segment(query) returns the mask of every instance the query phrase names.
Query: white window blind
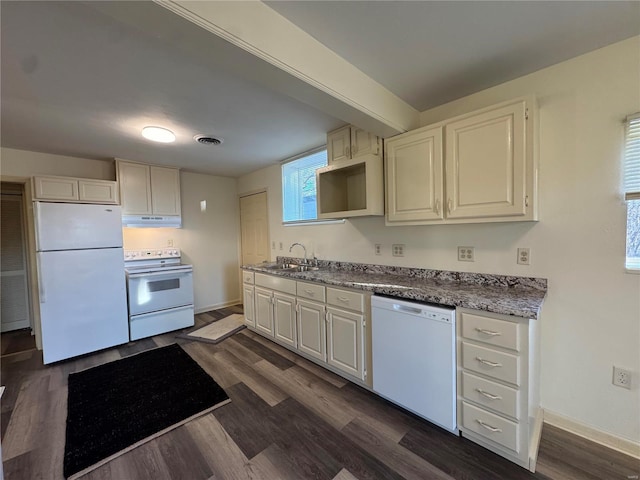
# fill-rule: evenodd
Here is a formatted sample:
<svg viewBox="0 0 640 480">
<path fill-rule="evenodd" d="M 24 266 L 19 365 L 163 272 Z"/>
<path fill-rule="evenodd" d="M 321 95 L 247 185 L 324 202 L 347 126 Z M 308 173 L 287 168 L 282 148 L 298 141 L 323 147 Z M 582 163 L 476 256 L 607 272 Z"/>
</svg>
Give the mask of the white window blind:
<svg viewBox="0 0 640 480">
<path fill-rule="evenodd" d="M 317 219 L 316 194 L 316 181 L 315 172 L 317 169 L 327 165 L 327 155 L 326 148 L 298 158 L 282 165 L 283 199 L 283 222 L 296 222 L 313 220 Z"/>
<path fill-rule="evenodd" d="M 640 112 L 628 117 L 626 122 L 625 141 L 624 178 L 625 200 L 640 200 Z"/>
</svg>

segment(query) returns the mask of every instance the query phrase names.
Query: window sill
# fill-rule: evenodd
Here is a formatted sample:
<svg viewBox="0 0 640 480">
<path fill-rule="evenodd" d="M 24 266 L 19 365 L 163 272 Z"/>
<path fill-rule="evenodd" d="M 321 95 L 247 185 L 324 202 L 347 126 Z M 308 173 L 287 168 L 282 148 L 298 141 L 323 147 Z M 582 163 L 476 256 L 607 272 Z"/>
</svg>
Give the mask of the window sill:
<svg viewBox="0 0 640 480">
<path fill-rule="evenodd" d="M 318 225 L 337 224 L 341 224 L 345 223 L 345 219 L 338 219 L 334 220 L 312 220 L 292 222 L 282 222 L 283 227 L 306 226 Z"/>
<path fill-rule="evenodd" d="M 640 275 L 640 268 L 627 268 L 629 267 L 625 268 L 625 273 L 630 274 Z"/>
</svg>

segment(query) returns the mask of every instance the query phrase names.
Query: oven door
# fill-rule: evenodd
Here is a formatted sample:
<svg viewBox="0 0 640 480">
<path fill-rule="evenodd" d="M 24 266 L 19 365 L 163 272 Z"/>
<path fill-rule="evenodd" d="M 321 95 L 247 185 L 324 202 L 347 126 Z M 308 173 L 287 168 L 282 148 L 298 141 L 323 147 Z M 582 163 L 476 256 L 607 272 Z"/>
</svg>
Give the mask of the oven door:
<svg viewBox="0 0 640 480">
<path fill-rule="evenodd" d="M 177 270 L 128 274 L 128 280 L 129 315 L 130 316 L 193 304 L 193 290 L 192 270 Z"/>
</svg>

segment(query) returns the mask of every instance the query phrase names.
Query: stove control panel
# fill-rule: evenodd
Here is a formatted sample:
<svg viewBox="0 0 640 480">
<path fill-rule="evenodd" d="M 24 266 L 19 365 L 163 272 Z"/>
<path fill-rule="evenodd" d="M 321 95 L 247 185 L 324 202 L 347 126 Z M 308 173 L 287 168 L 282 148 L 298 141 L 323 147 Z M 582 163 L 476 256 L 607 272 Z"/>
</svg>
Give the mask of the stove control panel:
<svg viewBox="0 0 640 480">
<path fill-rule="evenodd" d="M 180 249 L 176 248 L 165 248 L 161 249 L 130 250 L 124 250 L 124 260 L 143 260 L 148 259 L 155 260 L 169 258 L 180 258 L 181 254 Z"/>
</svg>

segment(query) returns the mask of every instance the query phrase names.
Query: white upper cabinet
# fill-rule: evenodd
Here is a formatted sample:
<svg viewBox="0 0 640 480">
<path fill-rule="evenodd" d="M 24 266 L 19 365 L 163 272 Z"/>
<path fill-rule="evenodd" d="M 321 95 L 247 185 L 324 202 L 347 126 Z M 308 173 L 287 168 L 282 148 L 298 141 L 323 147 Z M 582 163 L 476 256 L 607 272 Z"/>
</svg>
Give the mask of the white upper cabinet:
<svg viewBox="0 0 640 480">
<path fill-rule="evenodd" d="M 179 169 L 168 167 L 162 167 L 117 160 L 117 168 L 123 215 L 143 215 L 148 214 L 158 215 L 181 216 Z"/>
<path fill-rule="evenodd" d="M 154 214 L 163 215 L 181 215 L 180 190 L 180 183 L 179 170 L 174 168 L 150 166 L 150 173 L 152 200 L 152 210 Z"/>
<path fill-rule="evenodd" d="M 394 137 L 386 142 L 385 149 L 386 161 L 386 184 L 387 217 L 389 221 L 401 221 L 434 220 L 443 218 L 442 200 L 443 196 L 443 168 L 442 127 L 431 128 L 427 127 Z"/>
<path fill-rule="evenodd" d="M 346 126 L 327 133 L 327 152 L 328 164 L 351 159 L 366 155 L 380 155 L 380 138 L 354 126 Z"/>
<path fill-rule="evenodd" d="M 527 213 L 526 202 L 527 162 L 526 106 L 524 100 L 450 123 L 445 126 L 446 146 L 446 165 L 447 219 L 511 216 L 525 217 Z"/>
<path fill-rule="evenodd" d="M 534 126 L 535 101 L 531 96 L 507 102 L 400 135 L 385 141 L 386 171 L 385 175 L 387 204 L 386 225 L 400 225 L 446 223 L 474 223 L 537 220 L 537 164 L 534 153 Z"/>
<path fill-rule="evenodd" d="M 118 204 L 118 187 L 117 182 L 112 181 L 88 179 L 69 177 L 45 176 L 37 176 L 33 178 L 34 194 L 34 199 L 39 200 L 48 200 L 79 203 L 112 204 Z"/>
</svg>

